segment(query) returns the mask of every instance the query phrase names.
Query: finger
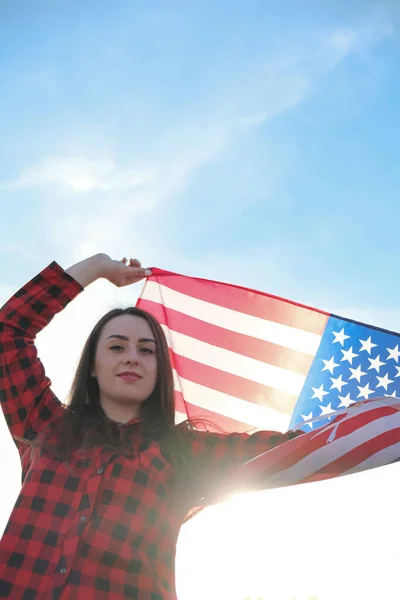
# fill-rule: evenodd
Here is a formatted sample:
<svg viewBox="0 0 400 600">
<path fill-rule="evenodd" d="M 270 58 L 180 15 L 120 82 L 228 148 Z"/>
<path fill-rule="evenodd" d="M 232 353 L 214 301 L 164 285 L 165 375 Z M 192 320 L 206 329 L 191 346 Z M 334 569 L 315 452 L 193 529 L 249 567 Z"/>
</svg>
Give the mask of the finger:
<svg viewBox="0 0 400 600">
<path fill-rule="evenodd" d="M 146 268 L 131 267 L 130 269 L 131 273 L 130 274 L 130 278 L 132 279 L 140 277 L 141 278 L 150 276 L 152 273 L 150 269 Z"/>
<path fill-rule="evenodd" d="M 136 258 L 134 259 L 131 258 L 130 261 L 130 265 L 133 266 L 137 267 L 141 267 L 141 262 L 137 259 Z"/>
<path fill-rule="evenodd" d="M 123 279 L 125 280 L 119 285 L 123 286 L 127 286 L 133 284 L 135 284 L 141 281 L 146 279 L 149 276 L 148 273 L 152 273 L 147 269 L 134 269 L 139 272 L 134 274 L 133 274 Z"/>
</svg>

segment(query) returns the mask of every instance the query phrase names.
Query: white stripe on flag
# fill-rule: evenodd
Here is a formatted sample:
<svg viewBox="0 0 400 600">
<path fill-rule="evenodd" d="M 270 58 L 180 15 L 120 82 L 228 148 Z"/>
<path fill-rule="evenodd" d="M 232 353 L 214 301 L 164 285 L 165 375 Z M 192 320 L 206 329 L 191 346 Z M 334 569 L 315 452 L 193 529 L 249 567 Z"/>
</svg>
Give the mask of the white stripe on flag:
<svg viewBox="0 0 400 600">
<path fill-rule="evenodd" d="M 180 384 L 180 379 L 176 371 L 176 369 L 172 369 L 174 385 L 174 389 L 179 392 L 182 393 L 182 390 Z"/>
<path fill-rule="evenodd" d="M 285 432 L 288 428 L 290 420 L 290 414 L 289 416 L 265 406 L 258 405 L 217 391 L 177 376 L 175 371 L 174 376 L 175 389 L 182 392 L 183 396 L 189 401 L 199 407 L 225 416 L 235 420 L 249 424 L 249 429 L 253 427 L 270 430 Z"/>
<path fill-rule="evenodd" d="M 322 336 L 295 328 L 249 315 L 186 295 L 171 289 L 161 284 L 148 280 L 142 298 L 152 301 L 192 317 L 229 330 L 266 341 L 310 355 L 315 356 Z"/>
<path fill-rule="evenodd" d="M 305 382 L 306 376 L 295 372 L 265 363 L 207 343 L 174 331 L 162 325 L 166 337 L 171 348 L 178 354 L 197 362 L 269 387 L 294 395 L 299 395 Z"/>
<path fill-rule="evenodd" d="M 178 424 L 186 420 L 187 419 L 187 415 L 186 414 L 179 411 L 175 411 L 175 424 Z"/>
</svg>

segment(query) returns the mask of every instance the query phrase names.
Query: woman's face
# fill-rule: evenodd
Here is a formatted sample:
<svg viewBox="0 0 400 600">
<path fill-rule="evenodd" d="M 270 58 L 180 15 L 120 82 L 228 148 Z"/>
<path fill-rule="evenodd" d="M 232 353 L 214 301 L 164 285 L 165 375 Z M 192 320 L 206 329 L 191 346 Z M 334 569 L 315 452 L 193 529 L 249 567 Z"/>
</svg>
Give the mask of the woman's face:
<svg viewBox="0 0 400 600">
<path fill-rule="evenodd" d="M 94 367 L 94 372 L 97 378 L 100 391 L 100 403 L 108 417 L 118 422 L 124 423 L 135 417 L 139 416 L 140 406 L 151 394 L 156 384 L 157 376 L 157 358 L 156 345 L 153 334 L 149 325 L 145 319 L 134 315 L 121 315 L 106 323 L 99 339 L 96 352 Z M 131 379 L 123 379 L 120 375 L 125 372 L 133 372 Z"/>
</svg>

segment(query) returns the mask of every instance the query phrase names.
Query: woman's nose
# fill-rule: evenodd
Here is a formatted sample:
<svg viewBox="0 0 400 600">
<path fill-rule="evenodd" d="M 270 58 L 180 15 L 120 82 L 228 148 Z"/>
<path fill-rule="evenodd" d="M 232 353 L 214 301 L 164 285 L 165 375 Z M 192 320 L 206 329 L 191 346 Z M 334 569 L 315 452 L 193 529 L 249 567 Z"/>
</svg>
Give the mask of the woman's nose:
<svg viewBox="0 0 400 600">
<path fill-rule="evenodd" d="M 139 361 L 139 356 L 137 352 L 133 352 L 129 354 L 129 356 L 125 359 L 125 363 L 126 362 L 138 363 Z"/>
</svg>

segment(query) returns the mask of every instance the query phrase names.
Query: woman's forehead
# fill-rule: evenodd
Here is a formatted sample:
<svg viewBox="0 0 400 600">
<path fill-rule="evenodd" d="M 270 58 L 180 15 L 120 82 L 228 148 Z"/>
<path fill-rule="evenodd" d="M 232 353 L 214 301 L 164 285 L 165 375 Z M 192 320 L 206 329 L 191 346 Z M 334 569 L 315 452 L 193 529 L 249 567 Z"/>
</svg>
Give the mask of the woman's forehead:
<svg viewBox="0 0 400 600">
<path fill-rule="evenodd" d="M 131 339 L 145 337 L 149 337 L 154 338 L 149 324 L 144 318 L 134 315 L 121 315 L 114 318 L 105 325 L 101 337 L 106 340 L 111 335 L 123 335 Z"/>
</svg>

